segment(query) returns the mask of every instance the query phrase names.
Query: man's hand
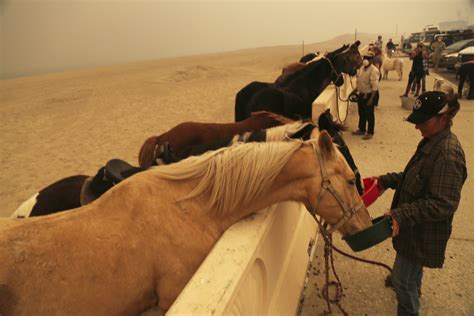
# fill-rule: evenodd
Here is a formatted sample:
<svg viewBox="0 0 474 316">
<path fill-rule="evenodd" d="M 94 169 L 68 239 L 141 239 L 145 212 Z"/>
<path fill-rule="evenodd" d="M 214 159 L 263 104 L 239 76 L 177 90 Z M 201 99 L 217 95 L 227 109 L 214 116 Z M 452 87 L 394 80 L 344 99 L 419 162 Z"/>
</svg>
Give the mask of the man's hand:
<svg viewBox="0 0 474 316">
<path fill-rule="evenodd" d="M 392 220 L 392 229 L 393 227 L 392 237 L 394 237 L 398 235 L 399 231 L 399 225 L 395 218 L 394 218 L 390 212 L 391 211 L 388 211 L 383 214 L 386 216 L 390 216 Z"/>
<path fill-rule="evenodd" d="M 374 93 L 371 93 L 371 94 L 368 100 L 366 105 L 369 107 L 372 106 L 374 97 Z"/>
<path fill-rule="evenodd" d="M 381 183 L 379 179 L 379 177 L 375 176 L 376 177 L 371 177 L 371 180 L 372 182 L 377 181 L 377 185 L 378 195 L 379 197 L 384 193 L 385 189 Z"/>
</svg>

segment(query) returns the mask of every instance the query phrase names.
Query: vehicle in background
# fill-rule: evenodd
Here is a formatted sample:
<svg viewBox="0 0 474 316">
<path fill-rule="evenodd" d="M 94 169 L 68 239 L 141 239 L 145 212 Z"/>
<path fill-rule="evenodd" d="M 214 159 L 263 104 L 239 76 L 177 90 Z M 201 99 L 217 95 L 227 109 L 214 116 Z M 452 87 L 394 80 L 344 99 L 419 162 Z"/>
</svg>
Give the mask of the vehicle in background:
<svg viewBox="0 0 474 316">
<path fill-rule="evenodd" d="M 414 32 L 407 38 L 403 40 L 401 47 L 402 51 L 406 53 L 410 53 L 416 45 L 418 43 L 422 41 L 423 39 L 423 33 L 421 32 Z"/>
<path fill-rule="evenodd" d="M 437 25 L 428 25 L 423 28 L 423 32 L 439 31 L 439 26 Z"/>
<path fill-rule="evenodd" d="M 443 32 L 439 34 L 434 35 L 433 41 L 437 41 L 437 37 L 442 36 L 444 41 L 446 45 L 447 46 L 451 45 L 455 43 L 463 40 L 474 39 L 474 30 L 472 29 L 466 29 L 462 30 L 452 30 Z"/>
<path fill-rule="evenodd" d="M 450 70 L 454 70 L 454 66 L 458 61 L 458 55 L 460 51 L 468 47 L 474 46 L 474 39 L 465 40 L 459 41 L 451 45 L 447 46 L 445 50 L 442 53 L 440 62 L 438 67 L 445 67 Z M 429 64 L 431 65 L 432 61 L 432 54 L 430 54 Z"/>
<path fill-rule="evenodd" d="M 472 46 L 461 50 L 458 54 L 458 61 L 455 63 L 454 68 L 456 72 L 457 73 L 458 73 L 460 66 L 461 68 L 462 63 L 474 60 L 474 46 Z"/>
</svg>

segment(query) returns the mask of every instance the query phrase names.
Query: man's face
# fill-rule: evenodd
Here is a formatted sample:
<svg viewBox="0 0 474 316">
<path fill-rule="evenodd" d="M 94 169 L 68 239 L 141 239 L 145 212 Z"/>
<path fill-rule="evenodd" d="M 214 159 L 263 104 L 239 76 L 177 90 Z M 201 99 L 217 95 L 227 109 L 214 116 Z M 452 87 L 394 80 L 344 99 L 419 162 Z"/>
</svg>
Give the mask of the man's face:
<svg viewBox="0 0 474 316">
<path fill-rule="evenodd" d="M 434 117 L 423 123 L 414 125 L 416 126 L 414 127 L 419 130 L 424 138 L 430 138 L 437 133 L 446 126 L 442 119 L 438 116 L 434 116 Z"/>
</svg>

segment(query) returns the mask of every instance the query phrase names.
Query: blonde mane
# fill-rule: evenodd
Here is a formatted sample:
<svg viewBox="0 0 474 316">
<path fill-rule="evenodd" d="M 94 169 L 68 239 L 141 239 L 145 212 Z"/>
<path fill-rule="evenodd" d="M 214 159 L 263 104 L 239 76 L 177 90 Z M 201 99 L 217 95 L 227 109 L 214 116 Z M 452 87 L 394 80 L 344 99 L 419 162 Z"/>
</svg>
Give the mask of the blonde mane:
<svg viewBox="0 0 474 316">
<path fill-rule="evenodd" d="M 200 156 L 192 156 L 178 163 L 162 166 L 155 168 L 153 172 L 161 178 L 172 180 L 194 179 L 201 178 L 201 180 L 195 189 L 179 200 L 180 201 L 195 197 L 205 192 L 210 192 L 209 207 L 213 208 L 220 214 L 233 210 L 239 204 L 246 205 L 268 190 L 281 170 L 296 150 L 302 146 L 303 142 L 299 140 L 292 140 L 284 142 L 256 143 L 238 143 L 232 146 L 208 152 Z"/>
<path fill-rule="evenodd" d="M 267 129 L 267 137 L 266 142 L 275 141 L 283 140 L 295 134 L 306 126 L 312 123 L 308 122 L 298 121 L 295 121 L 295 122 Z"/>
</svg>

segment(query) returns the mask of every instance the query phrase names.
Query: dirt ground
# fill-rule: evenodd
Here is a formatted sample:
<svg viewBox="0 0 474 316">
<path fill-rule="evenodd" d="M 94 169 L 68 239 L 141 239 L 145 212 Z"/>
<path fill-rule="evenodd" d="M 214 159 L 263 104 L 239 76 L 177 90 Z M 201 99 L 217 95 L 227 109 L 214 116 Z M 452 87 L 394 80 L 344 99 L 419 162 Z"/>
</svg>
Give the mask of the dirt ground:
<svg viewBox="0 0 474 316">
<path fill-rule="evenodd" d="M 233 120 L 235 94 L 244 86 L 254 80 L 271 82 L 279 75 L 283 66 L 301 57 L 301 46 L 287 46 L 254 49 L 233 52 L 168 59 L 98 69 L 21 78 L 0 81 L 0 157 L 2 165 L 0 176 L 0 216 L 8 216 L 23 202 L 42 188 L 62 178 L 77 174 L 92 175 L 111 158 L 120 158 L 136 165 L 139 148 L 147 137 L 160 134 L 183 121 L 229 122 Z M 474 231 L 468 206 L 473 204 L 473 182 L 470 176 L 464 187 L 461 204 L 455 217 L 453 235 L 448 246 L 447 258 L 444 270 L 426 270 L 424 279 L 422 303 L 422 313 L 430 315 L 474 315 L 474 279 L 472 246 Z M 392 72 L 390 80 L 382 82 L 380 106 L 376 113 L 376 136 L 368 142 L 346 133 L 345 138 L 363 175 L 367 176 L 402 170 L 415 149 L 420 137 L 414 127 L 402 120 L 409 113 L 401 108 L 399 97 L 406 83 L 408 64 L 406 62 L 403 82 L 396 81 Z M 351 315 L 395 315 L 395 297 L 393 291 L 384 287 L 385 271 L 335 254 L 337 271 L 345 288 L 345 296 L 341 304 Z M 467 157 L 469 174 L 473 173 L 470 158 L 474 155 L 471 125 L 474 118 L 474 101 L 462 101 L 461 110 L 455 122 L 454 130 L 461 140 Z M 314 315 L 322 312 L 326 306 L 319 296 L 322 285 L 321 272 L 321 246 L 314 262 L 315 269 L 308 288 L 302 315 Z M 374 248 L 360 253 L 361 257 L 381 261 L 391 265 L 394 255 L 389 239 Z M 353 35 L 344 35 L 333 40 L 306 46 L 306 52 L 332 50 L 353 41 Z M 371 215 L 376 217 L 389 207 L 392 193 L 388 192 L 370 208 Z M 353 129 L 356 125 L 356 111 L 352 106 L 347 124 Z M 358 34 L 364 46 L 375 39 L 376 35 Z M 348 247 L 336 236 L 336 244 L 349 251 Z M 433 86 L 431 76 L 427 87 Z"/>
<path fill-rule="evenodd" d="M 474 182 L 472 176 L 474 170 L 472 159 L 474 155 L 474 144 L 471 126 L 474 122 L 474 101 L 461 100 L 461 109 L 454 121 L 453 131 L 459 138 L 465 152 L 468 168 L 468 178 L 463 188 L 462 199 L 454 219 L 452 236 L 448 244 L 444 269 L 424 269 L 421 304 L 421 315 L 474 315 L 474 268 L 472 262 L 473 258 L 474 228 L 472 213 Z M 413 125 L 402 120 L 411 112 L 401 107 L 400 96 L 404 91 L 411 62 L 404 58 L 404 73 L 402 81 L 396 80 L 397 76 L 394 72 L 390 72 L 389 79 L 381 82 L 380 87 L 381 98 L 375 114 L 376 118 L 375 135 L 372 140 L 364 141 L 358 136 L 352 136 L 349 131 L 343 134 L 363 177 L 402 171 L 414 152 L 421 137 Z M 396 300 L 394 290 L 384 287 L 384 281 L 389 272 L 384 268 L 356 261 L 336 253 L 334 257 L 336 271 L 343 286 L 344 294 L 341 304 L 350 315 L 396 315 Z M 320 293 L 325 282 L 324 269 L 323 243 L 319 243 L 310 276 L 310 280 L 301 315 L 318 315 L 328 308 Z M 365 259 L 381 262 L 392 267 L 395 254 L 390 239 L 370 249 L 357 253 L 352 252 L 346 243 L 337 234 L 334 238 L 335 245 L 342 250 Z M 368 208 L 372 217 L 380 216 L 389 208 L 393 195 L 393 191 L 388 191 Z M 347 122 L 351 130 L 357 129 L 357 116 L 356 104 L 352 104 Z M 427 78 L 427 90 L 433 87 L 434 77 L 440 76 L 433 72 Z M 338 307 L 333 304 L 332 311 L 336 314 L 340 314 Z"/>
</svg>

